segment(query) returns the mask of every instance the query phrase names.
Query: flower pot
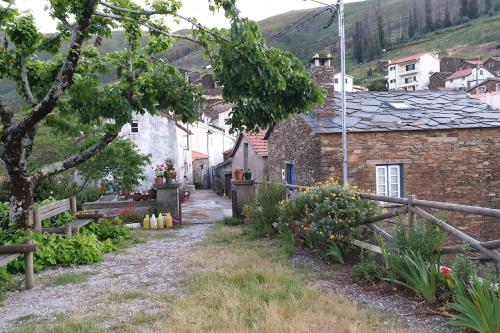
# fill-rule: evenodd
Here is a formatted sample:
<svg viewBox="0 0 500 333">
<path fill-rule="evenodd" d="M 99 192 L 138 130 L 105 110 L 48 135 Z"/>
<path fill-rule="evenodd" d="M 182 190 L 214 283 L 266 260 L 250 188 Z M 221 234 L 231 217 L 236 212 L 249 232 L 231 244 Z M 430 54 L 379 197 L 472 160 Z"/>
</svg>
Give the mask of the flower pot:
<svg viewBox="0 0 500 333">
<path fill-rule="evenodd" d="M 243 180 L 244 172 L 242 169 L 235 169 L 234 173 L 233 171 L 234 177 L 234 179 L 238 181 L 241 180 Z"/>
<path fill-rule="evenodd" d="M 149 200 L 150 198 L 148 194 L 142 194 L 142 200 L 145 201 Z"/>
<path fill-rule="evenodd" d="M 252 178 L 252 173 L 250 172 L 245 172 L 244 174 L 245 180 L 251 180 Z"/>
<path fill-rule="evenodd" d="M 142 198 L 142 194 L 139 192 L 135 192 L 133 195 L 133 200 L 136 201 L 140 201 Z"/>
<path fill-rule="evenodd" d="M 156 177 L 155 180 L 155 185 L 160 185 L 164 184 L 164 178 L 162 177 Z"/>
</svg>

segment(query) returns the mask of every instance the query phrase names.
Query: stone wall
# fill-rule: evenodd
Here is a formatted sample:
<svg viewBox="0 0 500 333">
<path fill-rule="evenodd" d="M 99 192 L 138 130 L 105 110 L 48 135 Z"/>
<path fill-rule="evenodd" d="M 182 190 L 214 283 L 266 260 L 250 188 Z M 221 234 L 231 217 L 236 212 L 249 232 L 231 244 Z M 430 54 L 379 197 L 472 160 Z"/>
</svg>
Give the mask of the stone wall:
<svg viewBox="0 0 500 333">
<path fill-rule="evenodd" d="M 269 137 L 268 142 L 269 157 L 268 158 L 268 168 L 270 179 L 281 180 L 282 172 L 287 162 L 291 162 L 295 164 L 296 180 L 296 184 L 301 185 L 312 185 L 321 178 L 319 170 L 320 152 L 320 145 L 319 136 L 313 134 L 311 130 L 299 116 L 295 116 L 284 123 L 275 126 Z"/>
<path fill-rule="evenodd" d="M 350 133 L 348 137 L 349 167 L 350 182 L 368 190 L 375 191 L 375 165 L 380 164 L 401 164 L 403 168 L 404 196 L 414 194 L 421 199 L 442 201 L 500 209 L 500 128 L 494 129 L 477 129 L 365 133 Z M 447 220 L 464 231 L 482 239 L 500 239 L 500 220 L 491 218 L 481 218 L 477 216 L 448 213 Z M 322 179 L 333 177 L 340 179 L 342 174 L 341 155 L 341 134 L 322 134 L 321 139 L 321 149 L 320 170 Z"/>
</svg>

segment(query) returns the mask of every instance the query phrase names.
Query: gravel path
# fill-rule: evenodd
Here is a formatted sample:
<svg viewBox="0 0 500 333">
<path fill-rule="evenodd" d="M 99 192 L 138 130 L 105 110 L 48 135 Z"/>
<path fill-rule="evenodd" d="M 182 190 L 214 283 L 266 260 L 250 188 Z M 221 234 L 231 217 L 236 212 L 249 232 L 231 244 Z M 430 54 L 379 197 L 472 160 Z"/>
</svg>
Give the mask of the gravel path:
<svg viewBox="0 0 500 333">
<path fill-rule="evenodd" d="M 102 262 L 92 265 L 56 268 L 36 275 L 37 282 L 34 289 L 28 291 L 12 292 L 7 294 L 0 311 L 0 332 L 4 332 L 14 327 L 27 319 L 39 318 L 50 321 L 55 319 L 59 314 L 66 313 L 78 314 L 101 313 L 111 305 L 106 301 L 110 295 L 123 293 L 129 291 L 139 291 L 148 294 L 172 293 L 176 291 L 176 285 L 186 273 L 186 260 L 190 251 L 203 239 L 211 225 L 203 224 L 189 226 L 173 231 L 173 236 L 160 239 L 153 239 L 144 244 L 140 244 L 119 252 L 107 254 Z M 147 310 L 154 311 L 159 308 L 159 300 L 148 297 L 118 304 L 113 304 L 113 319 L 105 326 L 110 326 Z M 90 280 L 82 283 L 54 286 L 44 283 L 59 275 L 69 273 L 87 273 L 91 274 Z"/>
</svg>

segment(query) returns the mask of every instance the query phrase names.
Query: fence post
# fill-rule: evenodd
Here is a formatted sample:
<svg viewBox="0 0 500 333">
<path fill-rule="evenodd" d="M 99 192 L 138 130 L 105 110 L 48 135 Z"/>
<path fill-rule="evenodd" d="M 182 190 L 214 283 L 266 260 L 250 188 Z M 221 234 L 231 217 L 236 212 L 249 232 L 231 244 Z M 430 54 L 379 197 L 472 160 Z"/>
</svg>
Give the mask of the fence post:
<svg viewBox="0 0 500 333">
<path fill-rule="evenodd" d="M 68 223 L 66 226 L 66 237 L 69 239 L 73 238 L 72 237 L 72 227 L 71 223 Z"/>
<path fill-rule="evenodd" d="M 70 207 L 71 211 L 75 216 L 77 212 L 77 205 L 76 198 L 75 196 L 71 196 L 70 199 Z"/>
<path fill-rule="evenodd" d="M 412 226 L 413 228 L 415 217 L 415 215 L 412 209 L 413 203 L 413 202 L 416 198 L 415 195 L 409 195 L 408 198 L 408 209 L 407 222 L 411 230 Z"/>
<path fill-rule="evenodd" d="M 28 252 L 24 254 L 25 272 L 25 288 L 28 290 L 33 288 L 34 286 L 34 277 L 33 256 L 33 252 Z M 33 241 L 30 239 L 28 239 L 23 242 L 26 244 L 33 244 Z"/>
<path fill-rule="evenodd" d="M 41 220 L 39 208 L 37 207 L 33 209 L 34 230 L 34 231 L 39 232 L 43 231 L 42 230 Z"/>
</svg>

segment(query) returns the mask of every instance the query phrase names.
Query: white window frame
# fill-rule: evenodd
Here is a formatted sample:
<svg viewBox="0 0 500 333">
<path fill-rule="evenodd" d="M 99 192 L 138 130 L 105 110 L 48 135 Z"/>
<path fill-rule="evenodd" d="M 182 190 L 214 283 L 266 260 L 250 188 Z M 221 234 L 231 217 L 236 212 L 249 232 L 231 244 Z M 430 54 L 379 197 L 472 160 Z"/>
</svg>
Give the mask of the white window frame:
<svg viewBox="0 0 500 333">
<path fill-rule="evenodd" d="M 391 197 L 402 197 L 402 190 L 401 169 L 401 165 L 376 165 L 376 194 L 379 195 Z M 391 185 L 397 185 L 397 191 L 391 191 Z M 397 181 L 395 182 L 391 181 L 391 176 L 397 176 Z M 396 175 L 391 174 L 395 169 Z"/>
<path fill-rule="evenodd" d="M 496 91 L 500 91 L 500 83 L 496 83 Z"/>
<path fill-rule="evenodd" d="M 416 64 L 414 63 L 410 64 L 409 64 L 405 66 L 405 71 L 407 72 L 416 70 Z"/>
</svg>

